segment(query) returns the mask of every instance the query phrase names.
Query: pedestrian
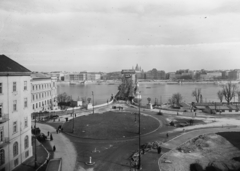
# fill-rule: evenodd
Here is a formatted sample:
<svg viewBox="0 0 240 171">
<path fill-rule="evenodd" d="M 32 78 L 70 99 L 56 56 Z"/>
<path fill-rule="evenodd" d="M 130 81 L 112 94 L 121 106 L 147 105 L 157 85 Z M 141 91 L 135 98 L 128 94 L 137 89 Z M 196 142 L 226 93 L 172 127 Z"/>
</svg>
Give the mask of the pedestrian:
<svg viewBox="0 0 240 171">
<path fill-rule="evenodd" d="M 56 132 L 58 135 L 58 130 L 59 130 L 57 127 Z"/>
<path fill-rule="evenodd" d="M 166 135 L 167 139 L 169 136 L 169 134 L 167 132 Z"/>
<path fill-rule="evenodd" d="M 63 132 L 63 128 L 61 128 L 61 132 Z"/>
<path fill-rule="evenodd" d="M 53 152 L 57 151 L 56 150 L 55 144 L 53 147 Z"/>
<path fill-rule="evenodd" d="M 51 133 L 50 135 L 50 141 L 54 140 L 53 139 L 53 137 Z"/>
<path fill-rule="evenodd" d="M 159 145 L 157 149 L 158 150 L 158 154 L 161 154 L 161 147 Z"/>
<path fill-rule="evenodd" d="M 49 130 L 48 132 L 48 137 L 49 135 Z"/>
</svg>

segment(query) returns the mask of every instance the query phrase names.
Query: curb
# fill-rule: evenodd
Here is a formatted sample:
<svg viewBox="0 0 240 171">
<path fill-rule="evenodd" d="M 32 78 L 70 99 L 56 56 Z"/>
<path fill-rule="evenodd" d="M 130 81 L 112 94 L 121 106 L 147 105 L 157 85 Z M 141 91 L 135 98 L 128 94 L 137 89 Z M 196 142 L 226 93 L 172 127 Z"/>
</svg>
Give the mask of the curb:
<svg viewBox="0 0 240 171">
<path fill-rule="evenodd" d="M 103 139 L 89 138 L 76 136 L 72 134 L 67 132 L 62 132 L 65 134 L 69 136 L 81 139 L 88 140 L 86 139 L 91 140 L 97 140 L 101 141 L 102 140 L 117 141 L 124 141 L 133 140 L 138 137 L 139 137 L 139 135 L 127 138 L 123 138 L 111 139 Z M 150 132 L 143 134 L 141 134 L 141 137 L 146 136 L 155 132 L 160 129 L 163 125 L 162 121 L 150 115 L 145 113 L 140 113 L 143 115 L 145 115 L 151 117 L 159 122 L 159 126 L 154 130 Z M 130 112 L 125 112 L 128 113 L 132 113 Z M 64 125 L 66 122 L 62 125 L 64 126 Z"/>
<path fill-rule="evenodd" d="M 43 164 L 39 166 L 36 170 L 37 171 L 45 165 L 49 159 L 50 155 L 50 154 L 46 148 L 42 145 L 42 142 L 41 145 L 47 153 L 48 154 L 46 159 Z"/>
</svg>

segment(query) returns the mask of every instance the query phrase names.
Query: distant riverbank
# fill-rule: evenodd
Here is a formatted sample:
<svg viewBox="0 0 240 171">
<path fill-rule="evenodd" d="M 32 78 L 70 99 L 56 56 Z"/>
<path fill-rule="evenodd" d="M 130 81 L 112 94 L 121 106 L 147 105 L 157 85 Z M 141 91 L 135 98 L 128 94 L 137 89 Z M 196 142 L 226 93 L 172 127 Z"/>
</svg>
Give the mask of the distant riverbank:
<svg viewBox="0 0 240 171">
<path fill-rule="evenodd" d="M 179 81 L 161 80 L 138 80 L 138 83 L 141 84 L 170 84 L 168 85 L 174 84 L 178 85 L 187 84 L 193 84 L 191 85 L 197 84 L 195 85 L 202 84 L 208 84 L 223 85 L 230 81 L 226 81 L 224 80 L 222 81 Z M 58 84 L 62 84 L 77 85 L 90 85 L 88 84 L 97 85 L 119 85 L 123 82 L 120 80 L 88 80 L 86 81 L 59 81 Z M 239 84 L 240 82 L 233 80 L 235 81 L 231 81 L 231 82 L 235 84 Z"/>
</svg>

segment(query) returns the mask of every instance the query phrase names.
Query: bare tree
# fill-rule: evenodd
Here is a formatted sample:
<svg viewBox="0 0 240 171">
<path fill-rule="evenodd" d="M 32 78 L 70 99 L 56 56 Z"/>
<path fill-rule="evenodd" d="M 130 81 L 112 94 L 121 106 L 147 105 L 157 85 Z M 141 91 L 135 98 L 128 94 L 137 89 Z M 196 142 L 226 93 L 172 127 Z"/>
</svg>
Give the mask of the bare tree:
<svg viewBox="0 0 240 171">
<path fill-rule="evenodd" d="M 201 92 L 201 88 L 197 88 L 199 89 L 195 89 L 192 93 L 192 96 L 195 97 L 197 103 L 199 103 L 201 100 L 202 96 Z"/>
<path fill-rule="evenodd" d="M 147 99 L 149 104 L 151 102 L 151 98 L 149 97 Z"/>
<path fill-rule="evenodd" d="M 66 93 L 61 93 L 63 94 L 59 94 L 57 97 L 58 104 L 61 108 L 62 109 L 63 109 L 65 105 L 66 108 L 67 104 L 68 106 L 71 101 L 72 101 L 72 97 L 67 95 Z"/>
<path fill-rule="evenodd" d="M 222 88 L 223 95 L 225 98 L 225 99 L 227 102 L 229 104 L 235 95 L 237 91 L 237 87 L 236 85 L 231 83 L 232 82 L 228 82 L 225 86 L 224 84 Z"/>
<path fill-rule="evenodd" d="M 91 98 L 87 98 L 88 103 L 91 103 Z"/>
<path fill-rule="evenodd" d="M 180 93 L 176 93 L 174 94 L 173 94 L 171 98 L 168 100 L 170 104 L 174 105 L 175 104 L 179 105 L 181 103 L 182 99 L 183 99 L 181 94 Z"/>
<path fill-rule="evenodd" d="M 223 91 L 221 90 L 220 89 L 217 93 L 219 99 L 222 104 L 223 96 Z"/>
</svg>

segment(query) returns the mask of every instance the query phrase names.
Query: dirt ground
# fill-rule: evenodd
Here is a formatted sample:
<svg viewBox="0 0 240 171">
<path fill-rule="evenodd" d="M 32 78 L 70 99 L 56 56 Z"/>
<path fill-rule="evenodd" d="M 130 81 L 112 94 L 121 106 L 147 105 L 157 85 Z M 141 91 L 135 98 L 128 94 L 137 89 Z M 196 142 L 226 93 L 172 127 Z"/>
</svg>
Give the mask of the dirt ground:
<svg viewBox="0 0 240 171">
<path fill-rule="evenodd" d="M 238 146 L 240 141 L 236 140 L 237 142 L 229 141 L 222 136 L 217 134 L 210 134 L 206 135 L 202 135 L 187 142 L 175 150 L 172 151 L 165 156 L 161 161 L 161 167 L 163 171 L 231 171 L 237 171 L 240 167 L 240 151 Z M 164 163 L 167 161 L 171 161 L 171 163 Z M 232 135 L 235 136 L 237 135 Z"/>
</svg>

